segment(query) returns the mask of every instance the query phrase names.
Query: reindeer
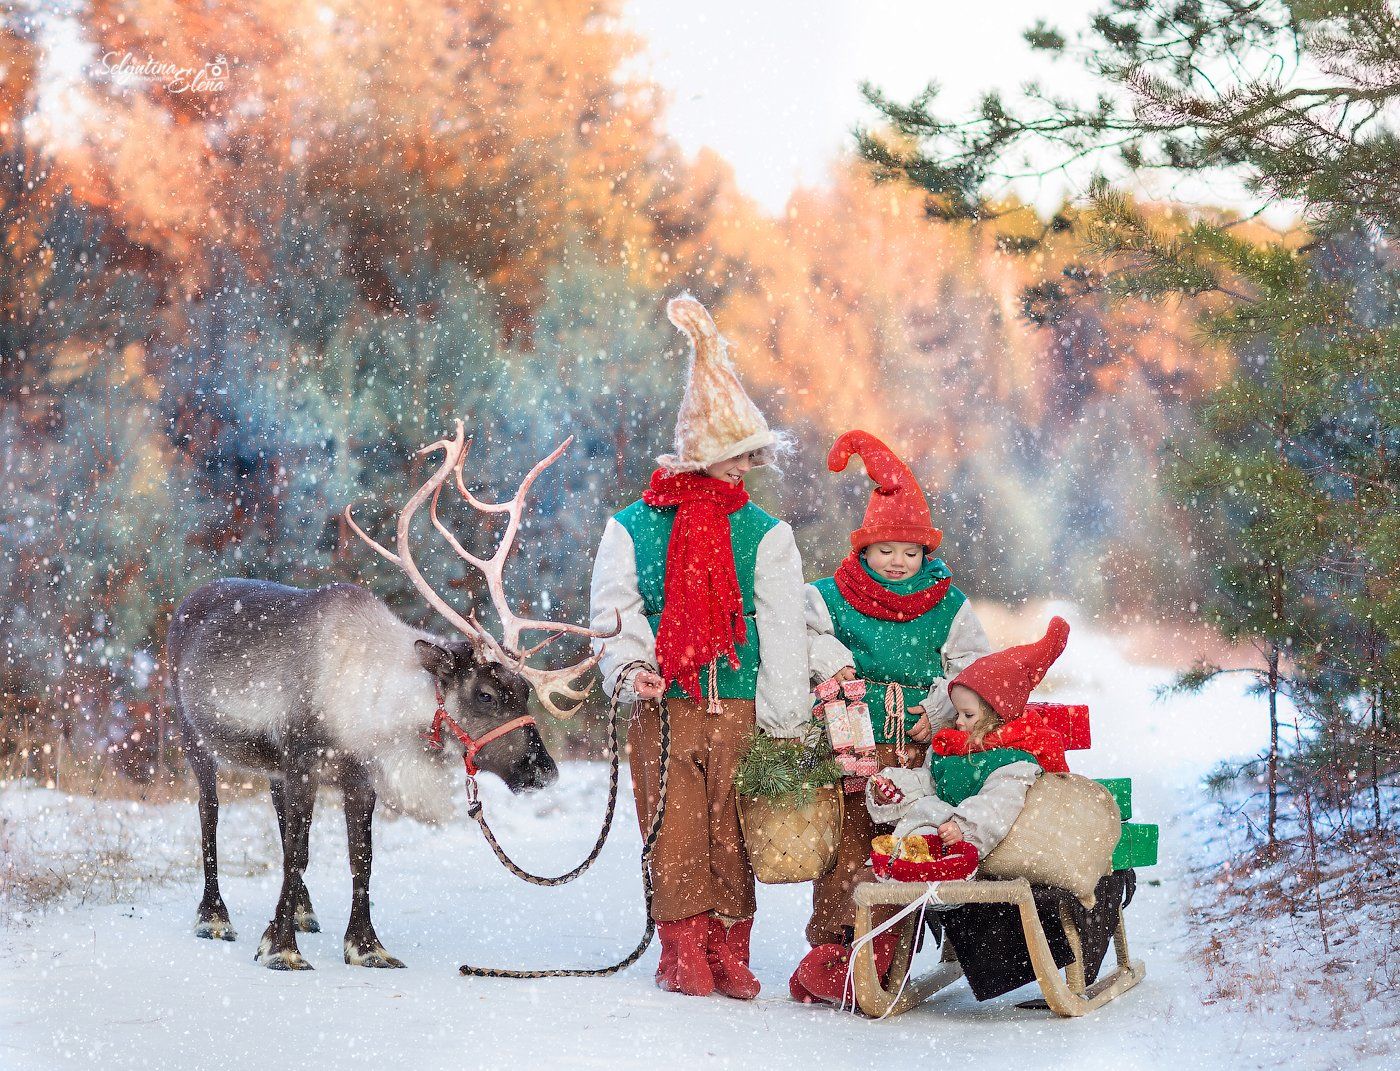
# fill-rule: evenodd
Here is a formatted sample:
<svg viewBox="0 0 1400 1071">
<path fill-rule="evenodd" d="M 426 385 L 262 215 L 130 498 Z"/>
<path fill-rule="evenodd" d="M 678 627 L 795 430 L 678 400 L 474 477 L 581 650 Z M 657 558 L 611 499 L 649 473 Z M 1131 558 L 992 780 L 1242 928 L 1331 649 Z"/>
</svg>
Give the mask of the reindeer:
<svg viewBox="0 0 1400 1071">
<path fill-rule="evenodd" d="M 482 503 L 466 487 L 462 471 L 470 445 L 459 419 L 454 437 L 426 445 L 418 455 L 444 454 L 440 468 L 411 496 L 398 515 L 394 553 L 364 533 L 346 506 L 344 516 L 355 533 L 382 556 L 402 569 L 428 604 L 462 635 L 448 640 L 409 626 L 369 591 L 348 583 L 307 590 L 249 579 L 222 579 L 197 588 L 180 603 L 167 635 L 167 659 L 174 705 L 198 788 L 205 888 L 194 924 L 197 937 L 233 941 L 236 937 L 217 880 L 218 764 L 266 773 L 281 835 L 284 877 L 274 916 L 262 936 L 254 960 L 276 970 L 311 969 L 297 948 L 296 933 L 320 930 L 304 880 L 314 799 L 319 782 L 337 783 L 343 792 L 353 893 L 344 946 L 345 963 L 367 967 L 404 967 L 382 946 L 370 918 L 371 825 L 376 799 L 429 823 L 450 817 L 454 758 L 499 775 L 514 793 L 551 784 L 559 775 L 526 708 L 531 686 L 545 709 L 563 719 L 578 711 L 592 682 L 578 683 L 600 660 L 597 654 L 563 669 L 544 670 L 527 665 L 527 659 L 563 633 L 602 638 L 617 634 L 517 616 L 504 596 L 503 571 L 521 522 L 526 496 L 535 479 L 565 451 L 571 438 L 530 470 L 511 501 Z M 410 546 L 410 522 L 426 500 L 433 525 L 460 557 L 483 574 L 503 631 L 499 642 L 479 623 L 474 610 L 464 617 L 435 592 L 419 571 Z M 466 502 L 479 512 L 506 514 L 507 526 L 493 557 L 481 559 L 467 552 L 437 516 L 438 498 L 449 477 Z M 464 729 L 468 742 L 442 744 L 441 726 L 448 717 Z M 528 630 L 550 634 L 533 648 L 521 649 L 519 637 Z M 422 739 L 431 725 L 437 749 Z"/>
</svg>

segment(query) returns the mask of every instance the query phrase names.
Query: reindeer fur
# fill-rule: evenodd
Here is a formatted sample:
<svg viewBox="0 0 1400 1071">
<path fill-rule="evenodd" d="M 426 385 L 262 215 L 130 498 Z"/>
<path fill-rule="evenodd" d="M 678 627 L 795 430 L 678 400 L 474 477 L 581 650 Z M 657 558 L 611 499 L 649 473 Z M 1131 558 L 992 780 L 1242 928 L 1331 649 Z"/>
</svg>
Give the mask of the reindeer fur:
<svg viewBox="0 0 1400 1071">
<path fill-rule="evenodd" d="M 436 710 L 435 678 L 452 716 L 475 736 L 526 712 L 528 686 L 518 674 L 481 659 L 470 641 L 446 641 L 405 624 L 367 590 L 345 583 L 308 591 L 255 580 L 223 579 L 194 590 L 179 606 L 168 632 L 167 649 L 172 697 L 199 789 L 206 890 L 195 921 L 198 936 L 234 940 L 235 934 L 217 887 L 217 770 L 219 762 L 267 774 L 283 840 L 284 880 L 275 915 L 262 939 L 257 958 L 272 968 L 309 968 L 296 948 L 295 933 L 320 928 L 303 882 L 311 811 L 319 781 L 338 783 L 344 794 L 354 893 L 345 942 L 345 962 L 369 966 L 403 966 L 381 946 L 370 921 L 368 894 L 372 813 L 377 800 L 423 821 L 440 822 L 452 814 L 452 789 L 462 755 L 455 742 L 440 752 L 428 749 L 421 738 Z M 480 768 L 500 775 L 514 792 L 542 786 L 557 778 L 557 770 L 533 725 L 492 742 L 477 755 Z"/>
</svg>

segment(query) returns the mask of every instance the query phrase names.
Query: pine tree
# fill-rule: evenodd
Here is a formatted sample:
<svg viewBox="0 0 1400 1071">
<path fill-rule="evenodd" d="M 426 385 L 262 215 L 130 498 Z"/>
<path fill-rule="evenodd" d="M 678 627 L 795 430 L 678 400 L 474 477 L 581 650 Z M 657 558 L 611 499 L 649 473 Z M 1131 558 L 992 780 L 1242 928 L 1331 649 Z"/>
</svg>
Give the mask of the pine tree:
<svg viewBox="0 0 1400 1071">
<path fill-rule="evenodd" d="M 1031 152 L 1045 174 L 1087 157 L 1124 175 L 1162 167 L 1203 176 L 1234 175 L 1261 197 L 1299 202 L 1317 237 L 1307 244 L 1251 240 L 1238 220 L 1209 216 L 1155 222 L 1104 179 L 1095 182 L 1082 215 L 1056 217 L 1044 231 L 1073 230 L 1090 258 L 1026 295 L 1032 320 L 1049 324 L 1087 300 L 1193 301 L 1207 337 L 1234 349 L 1239 371 L 1203 412 L 1199 437 L 1180 441 L 1171 479 L 1184 504 L 1201 516 L 1194 538 L 1211 584 L 1204 610 L 1228 635 L 1249 638 L 1265 652 L 1261 683 L 1270 703 L 1269 837 L 1276 835 L 1280 698 L 1286 694 L 1313 723 L 1299 760 L 1337 798 L 1353 792 L 1358 767 L 1369 773 L 1373 822 L 1382 824 L 1380 777 L 1399 764 L 1395 691 L 1400 680 L 1400 523 L 1397 518 L 1400 434 L 1400 287 L 1394 243 L 1400 238 L 1400 141 L 1390 121 L 1400 90 L 1400 17 L 1384 0 L 1207 0 L 1190 4 L 1110 0 L 1075 41 L 1042 22 L 1025 34 L 1031 46 L 1081 61 L 1111 90 L 1083 105 L 1032 86 L 1014 105 L 990 93 L 973 116 L 948 120 L 935 113 L 936 90 L 900 105 L 869 86 L 866 93 L 888 125 L 858 134 L 859 148 L 879 178 L 909 182 L 926 193 L 926 211 L 935 218 L 986 221 L 1003 212 L 1001 194 Z M 1214 667 L 1197 667 L 1181 683 L 1198 687 L 1214 674 Z"/>
</svg>

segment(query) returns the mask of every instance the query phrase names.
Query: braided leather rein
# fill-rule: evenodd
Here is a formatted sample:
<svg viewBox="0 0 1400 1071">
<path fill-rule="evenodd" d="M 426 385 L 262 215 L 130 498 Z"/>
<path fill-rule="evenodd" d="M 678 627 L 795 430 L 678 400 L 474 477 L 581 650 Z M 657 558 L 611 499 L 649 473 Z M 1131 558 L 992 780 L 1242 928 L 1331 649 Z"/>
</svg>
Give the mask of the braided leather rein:
<svg viewBox="0 0 1400 1071">
<path fill-rule="evenodd" d="M 641 861 L 646 911 L 646 925 L 644 935 L 635 949 L 621 961 L 604 968 L 571 968 L 536 970 L 516 970 L 460 965 L 460 975 L 474 977 L 530 979 L 560 977 L 605 977 L 619 972 L 634 964 L 645 952 L 655 935 L 655 921 L 652 917 L 653 884 L 650 869 L 651 856 L 660 832 L 666 803 L 670 740 L 669 710 L 664 696 L 660 701 L 660 776 L 657 808 L 642 846 Z M 470 815 L 478 824 L 497 858 L 512 874 L 529 883 L 549 887 L 566 884 L 584 873 L 599 856 L 609 833 L 615 813 L 620 769 L 620 749 L 618 743 L 618 700 L 613 698 L 610 705 L 608 719 L 609 760 L 610 772 L 608 802 L 601 830 L 592 850 L 578 866 L 564 874 L 551 878 L 538 876 L 525 871 L 506 855 L 489 827 L 473 775 L 467 774 L 467 789 Z"/>
</svg>

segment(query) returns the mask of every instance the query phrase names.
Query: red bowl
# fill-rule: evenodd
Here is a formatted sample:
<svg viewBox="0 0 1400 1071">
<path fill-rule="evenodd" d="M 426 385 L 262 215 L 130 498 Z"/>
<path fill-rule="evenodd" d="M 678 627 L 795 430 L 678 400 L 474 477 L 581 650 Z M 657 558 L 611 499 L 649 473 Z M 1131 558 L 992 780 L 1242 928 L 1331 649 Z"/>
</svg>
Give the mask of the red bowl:
<svg viewBox="0 0 1400 1071">
<path fill-rule="evenodd" d="M 909 882 L 929 882 L 945 880 L 957 880 L 968 876 L 975 867 L 975 851 L 969 852 L 970 846 L 955 845 L 950 848 L 943 848 L 941 857 L 925 862 L 914 862 L 874 852 L 870 855 L 872 870 L 879 879 Z M 968 866 L 970 860 L 974 865 Z"/>
</svg>

